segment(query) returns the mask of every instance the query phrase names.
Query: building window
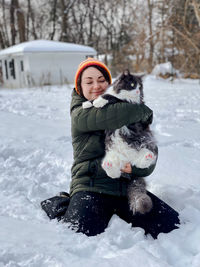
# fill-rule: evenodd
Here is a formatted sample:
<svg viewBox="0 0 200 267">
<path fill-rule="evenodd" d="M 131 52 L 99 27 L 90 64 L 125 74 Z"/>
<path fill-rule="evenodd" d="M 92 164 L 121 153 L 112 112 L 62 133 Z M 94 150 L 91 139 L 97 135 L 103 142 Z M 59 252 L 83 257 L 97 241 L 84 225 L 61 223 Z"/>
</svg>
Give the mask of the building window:
<svg viewBox="0 0 200 267">
<path fill-rule="evenodd" d="M 15 71 L 15 67 L 14 60 L 13 58 L 9 63 L 10 73 L 11 76 L 15 79 L 16 79 Z"/>
<path fill-rule="evenodd" d="M 5 67 L 6 79 L 8 79 L 8 71 L 7 60 L 5 60 L 4 63 L 5 63 Z"/>
<path fill-rule="evenodd" d="M 21 70 L 23 73 L 24 69 L 24 66 L 23 61 L 20 61 Z"/>
</svg>

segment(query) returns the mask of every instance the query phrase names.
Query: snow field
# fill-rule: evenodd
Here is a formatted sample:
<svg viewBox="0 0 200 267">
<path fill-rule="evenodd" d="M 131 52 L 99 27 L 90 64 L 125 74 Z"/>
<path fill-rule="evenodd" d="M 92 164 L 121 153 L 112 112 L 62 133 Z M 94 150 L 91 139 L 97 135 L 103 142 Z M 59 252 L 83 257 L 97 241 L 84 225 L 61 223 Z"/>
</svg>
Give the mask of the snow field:
<svg viewBox="0 0 200 267">
<path fill-rule="evenodd" d="M 70 182 L 70 170 L 72 163 L 72 152 L 69 111 L 71 95 L 71 90 L 67 87 L 53 87 L 11 90 L 0 89 L 0 217 L 0 266 L 13 267 L 23 266 L 38 267 L 94 266 L 159 267 L 200 267 L 200 187 L 199 183 L 200 159 L 200 86 L 197 80 L 177 80 L 173 82 L 157 79 L 153 76 L 147 76 L 144 83 L 144 91 L 146 103 L 154 112 L 154 121 L 152 127 L 158 142 L 159 156 L 157 166 L 153 174 L 146 179 L 149 184 L 149 190 L 165 201 L 179 212 L 182 224 L 180 228 L 168 234 L 160 234 L 157 240 L 153 240 L 150 236 L 145 237 L 143 229 L 133 228 L 117 216 L 113 216 L 106 231 L 100 235 L 88 238 L 82 234 L 75 233 L 68 229 L 65 224 L 49 220 L 40 208 L 41 201 L 56 194 L 61 191 L 68 191 Z"/>
</svg>

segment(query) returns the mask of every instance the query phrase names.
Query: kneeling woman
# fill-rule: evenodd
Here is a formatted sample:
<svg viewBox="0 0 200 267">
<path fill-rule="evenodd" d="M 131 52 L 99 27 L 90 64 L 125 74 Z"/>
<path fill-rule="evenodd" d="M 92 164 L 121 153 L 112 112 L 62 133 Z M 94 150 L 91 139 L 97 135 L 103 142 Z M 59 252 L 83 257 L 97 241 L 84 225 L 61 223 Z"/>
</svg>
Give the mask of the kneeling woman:
<svg viewBox="0 0 200 267">
<path fill-rule="evenodd" d="M 94 236 L 103 232 L 107 226 L 113 214 L 117 214 L 121 218 L 135 227 L 141 227 L 145 230 L 145 234 L 151 234 L 155 239 L 159 233 L 167 233 L 177 228 L 177 224 L 179 224 L 178 213 L 150 192 L 148 193 L 152 200 L 153 204 L 153 209 L 148 213 L 144 215 L 139 214 L 133 215 L 129 208 L 127 196 L 127 187 L 129 180 L 126 175 L 128 173 L 131 179 L 138 179 L 149 175 L 153 172 L 155 165 L 145 169 L 139 169 L 127 163 L 122 171 L 126 174 L 118 179 L 113 179 L 107 176 L 106 172 L 101 168 L 101 161 L 105 154 L 105 149 L 104 142 L 105 136 L 104 131 L 117 129 L 125 125 L 141 121 L 145 122 L 152 116 L 152 112 L 147 106 L 127 103 L 117 103 L 108 105 L 101 109 L 93 107 L 86 109 L 82 109 L 82 103 L 88 100 L 94 100 L 105 91 L 111 82 L 111 75 L 106 65 L 95 59 L 89 58 L 81 63 L 78 68 L 75 78 L 75 88 L 72 93 L 71 112 L 71 121 L 72 139 L 74 158 L 72 169 L 72 179 L 70 189 L 70 200 L 69 205 L 64 217 L 64 221 L 68 223 L 72 229 L 90 236 Z"/>
</svg>

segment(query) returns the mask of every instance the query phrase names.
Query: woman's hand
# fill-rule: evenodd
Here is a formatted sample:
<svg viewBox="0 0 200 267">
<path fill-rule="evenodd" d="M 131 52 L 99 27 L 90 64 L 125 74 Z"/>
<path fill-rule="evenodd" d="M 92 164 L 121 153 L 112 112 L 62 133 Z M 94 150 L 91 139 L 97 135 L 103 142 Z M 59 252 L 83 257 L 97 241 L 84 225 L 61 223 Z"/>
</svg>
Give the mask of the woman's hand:
<svg viewBox="0 0 200 267">
<path fill-rule="evenodd" d="M 121 169 L 122 172 L 127 173 L 132 173 L 132 168 L 130 163 L 128 163 L 123 167 L 125 168 Z"/>
</svg>

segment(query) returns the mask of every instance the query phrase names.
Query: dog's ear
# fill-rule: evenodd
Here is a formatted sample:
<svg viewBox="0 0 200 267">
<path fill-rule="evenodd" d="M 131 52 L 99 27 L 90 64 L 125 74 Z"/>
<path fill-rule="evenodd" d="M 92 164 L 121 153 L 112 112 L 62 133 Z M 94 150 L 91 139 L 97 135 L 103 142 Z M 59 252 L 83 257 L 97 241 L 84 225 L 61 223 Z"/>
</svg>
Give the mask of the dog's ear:
<svg viewBox="0 0 200 267">
<path fill-rule="evenodd" d="M 141 73 L 143 74 L 138 75 L 142 81 L 144 81 L 146 77 L 146 73 Z"/>
<path fill-rule="evenodd" d="M 147 74 L 145 73 L 135 73 L 135 77 L 136 76 L 141 79 L 142 83 L 146 78 Z"/>
<path fill-rule="evenodd" d="M 125 69 L 123 72 L 123 75 L 126 76 L 130 75 L 130 73 L 129 69 Z"/>
</svg>

